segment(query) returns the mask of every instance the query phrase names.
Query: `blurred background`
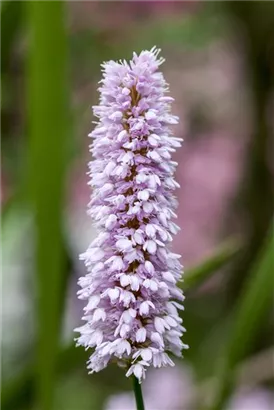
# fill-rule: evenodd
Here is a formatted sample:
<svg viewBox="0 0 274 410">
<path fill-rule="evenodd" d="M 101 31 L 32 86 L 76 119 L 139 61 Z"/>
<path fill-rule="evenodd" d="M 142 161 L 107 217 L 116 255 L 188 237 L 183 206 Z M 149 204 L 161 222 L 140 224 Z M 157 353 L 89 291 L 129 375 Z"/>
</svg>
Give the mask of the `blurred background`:
<svg viewBox="0 0 274 410">
<path fill-rule="evenodd" d="M 113 364 L 99 374 L 88 375 L 85 365 L 89 352 L 74 347 L 73 329 L 80 324 L 83 305 L 76 297 L 78 277 L 85 274 L 84 265 L 78 261 L 78 254 L 84 251 L 96 234 L 86 213 L 90 192 L 87 185 L 88 135 L 93 126 L 91 106 L 98 102 L 97 83 L 100 79 L 100 63 L 110 59 L 130 58 L 133 53 L 157 45 L 166 59 L 162 68 L 174 99 L 173 112 L 180 117 L 180 124 L 173 130 L 176 135 L 184 138 L 183 146 L 174 157 L 178 162 L 177 179 L 181 186 L 177 193 L 179 201 L 178 218 L 182 230 L 174 240 L 174 250 L 182 255 L 185 268 L 185 311 L 182 315 L 187 331 L 184 342 L 190 345 L 183 360 L 177 360 L 175 368 L 150 371 L 143 385 L 146 410 L 270 410 L 274 407 L 273 282 L 273 165 L 274 2 L 207 2 L 198 1 L 71 1 L 27 2 L 5 1 L 1 3 L 1 72 L 2 94 L 1 117 L 2 151 L 2 284 L 2 405 L 4 410 L 134 410 L 130 380 Z"/>
</svg>

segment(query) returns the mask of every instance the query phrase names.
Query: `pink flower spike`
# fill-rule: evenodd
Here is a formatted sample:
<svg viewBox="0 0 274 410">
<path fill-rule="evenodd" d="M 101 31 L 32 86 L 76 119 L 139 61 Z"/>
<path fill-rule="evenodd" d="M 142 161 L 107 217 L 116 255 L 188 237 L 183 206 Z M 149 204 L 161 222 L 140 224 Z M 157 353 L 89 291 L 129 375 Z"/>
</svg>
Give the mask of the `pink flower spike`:
<svg viewBox="0 0 274 410">
<path fill-rule="evenodd" d="M 170 113 L 173 98 L 167 96 L 168 86 L 158 68 L 165 60 L 158 57 L 160 50 L 154 47 L 149 51 L 142 51 L 138 56 L 135 52 L 131 61 L 110 61 L 103 64 L 103 78 L 100 82 L 100 103 L 92 109 L 97 120 L 95 129 L 89 135 L 92 139 L 90 150 L 93 159 L 89 163 L 89 185 L 92 189 L 88 212 L 100 234 L 80 257 L 86 265 L 87 275 L 78 281 L 81 289 L 78 293 L 79 298 L 86 300 L 83 319 L 87 323 L 74 330 L 80 333 L 76 344 L 94 349 L 87 366 L 90 373 L 101 371 L 112 361 L 125 368 L 127 377 L 133 375 L 141 382 L 144 378 L 148 367 L 174 366 L 167 352 L 180 356 L 182 349 L 189 347 L 181 341 L 184 330 L 177 310 L 182 308 L 183 294 L 177 285 L 182 276 L 182 266 L 179 261 L 180 256 L 171 252 L 170 244 L 179 227 L 173 222 L 177 202 L 173 194 L 178 185 L 173 176 L 177 165 L 170 156 L 182 142 L 171 134 L 170 125 L 177 124 L 178 118 Z"/>
</svg>

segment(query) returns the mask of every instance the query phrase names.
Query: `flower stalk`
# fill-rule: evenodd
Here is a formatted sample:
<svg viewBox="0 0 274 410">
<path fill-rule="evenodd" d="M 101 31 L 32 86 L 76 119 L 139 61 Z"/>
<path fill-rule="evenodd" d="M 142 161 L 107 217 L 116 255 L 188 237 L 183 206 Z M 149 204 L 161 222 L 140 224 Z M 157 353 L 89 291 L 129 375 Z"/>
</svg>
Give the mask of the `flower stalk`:
<svg viewBox="0 0 274 410">
<path fill-rule="evenodd" d="M 132 376 L 133 383 L 133 387 L 135 398 L 136 406 L 136 410 L 145 410 L 143 398 L 141 385 L 138 380 L 135 376 Z"/>
</svg>

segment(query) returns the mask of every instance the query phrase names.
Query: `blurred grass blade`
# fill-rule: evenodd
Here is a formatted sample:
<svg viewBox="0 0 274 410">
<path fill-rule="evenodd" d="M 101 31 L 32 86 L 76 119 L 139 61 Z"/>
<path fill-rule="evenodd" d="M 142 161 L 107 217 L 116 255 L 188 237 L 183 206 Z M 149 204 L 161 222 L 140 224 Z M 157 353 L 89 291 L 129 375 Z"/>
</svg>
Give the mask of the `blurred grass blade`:
<svg viewBox="0 0 274 410">
<path fill-rule="evenodd" d="M 224 404 L 232 389 L 236 365 L 251 348 L 254 338 L 258 333 L 260 326 L 260 322 L 271 305 L 273 290 L 273 263 L 274 233 L 272 228 L 271 232 L 262 251 L 258 261 L 254 265 L 247 284 L 238 303 L 235 313 L 230 334 L 231 334 L 222 356 L 216 376 L 216 381 L 217 385 L 213 399 L 213 404 L 210 408 L 213 410 L 219 410 L 223 409 Z"/>
<path fill-rule="evenodd" d="M 181 286 L 185 291 L 191 288 L 192 289 L 200 284 L 219 269 L 220 269 L 234 258 L 241 248 L 241 243 L 238 239 L 232 238 L 223 243 L 214 253 L 211 257 L 206 258 L 204 261 L 199 263 L 198 265 L 186 270 L 183 281 Z"/>
<path fill-rule="evenodd" d="M 35 376 L 37 383 L 38 409 L 50 410 L 52 406 L 59 333 L 60 327 L 60 315 L 62 304 L 62 288 L 64 268 L 65 264 L 61 230 L 65 172 L 67 153 L 68 121 L 67 42 L 65 27 L 65 2 L 60 1 L 50 2 L 41 2 L 34 1 L 25 3 L 30 31 L 29 35 L 29 55 L 26 74 L 27 78 L 28 124 L 29 129 L 30 193 L 34 208 L 36 236 L 36 263 L 38 290 L 37 312 L 38 332 L 38 345 Z"/>
</svg>

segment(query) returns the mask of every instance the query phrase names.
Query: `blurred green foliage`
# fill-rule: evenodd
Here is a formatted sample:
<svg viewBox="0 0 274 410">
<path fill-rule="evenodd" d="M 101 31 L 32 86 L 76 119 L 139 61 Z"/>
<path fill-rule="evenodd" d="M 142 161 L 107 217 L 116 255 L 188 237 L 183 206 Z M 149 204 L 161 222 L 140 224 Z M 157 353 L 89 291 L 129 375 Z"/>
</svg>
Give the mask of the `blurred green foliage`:
<svg viewBox="0 0 274 410">
<path fill-rule="evenodd" d="M 227 22 L 223 13 L 211 13 L 210 8 L 202 10 L 202 12 L 192 15 L 178 16 L 171 18 L 163 18 L 158 21 L 145 25 L 139 34 L 135 39 L 137 49 L 141 49 L 146 47 L 150 47 L 154 44 L 158 44 L 162 47 L 168 44 L 172 44 L 178 47 L 185 47 L 186 50 L 190 50 L 201 49 L 207 46 L 213 40 L 217 37 L 222 36 L 226 33 L 227 27 Z"/>
<path fill-rule="evenodd" d="M 269 312 L 273 299 L 273 263 L 274 233 L 272 225 L 270 231 L 260 255 L 255 263 L 244 288 L 234 309 L 230 332 L 227 342 L 224 347 L 224 351 L 218 363 L 220 367 L 216 374 L 217 384 L 215 397 L 212 405 L 209 409 L 216 410 L 222 410 L 223 404 L 233 387 L 235 368 L 237 364 L 245 355 L 250 353 L 254 344 L 254 340 L 256 333 L 260 331 L 262 320 Z"/>
</svg>

